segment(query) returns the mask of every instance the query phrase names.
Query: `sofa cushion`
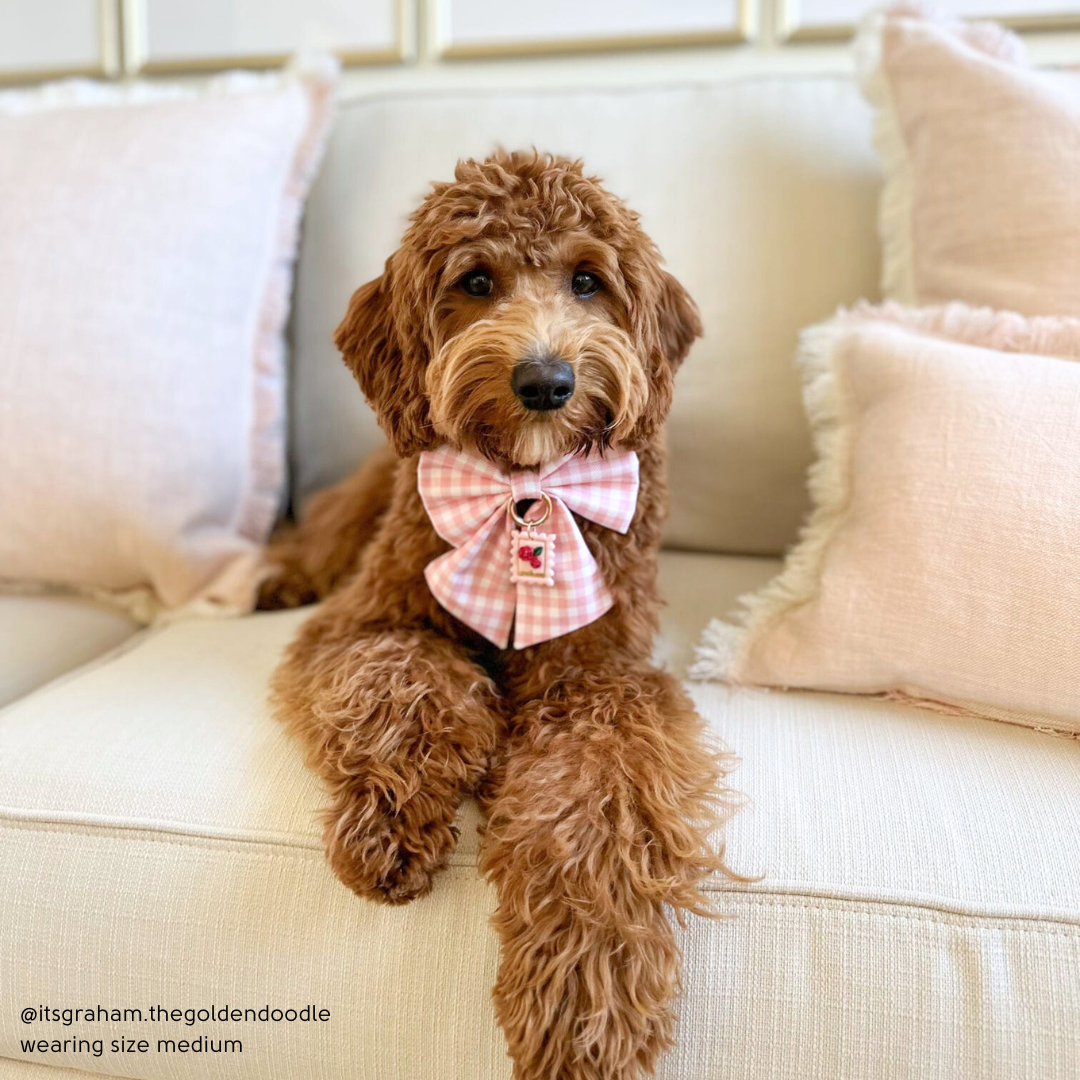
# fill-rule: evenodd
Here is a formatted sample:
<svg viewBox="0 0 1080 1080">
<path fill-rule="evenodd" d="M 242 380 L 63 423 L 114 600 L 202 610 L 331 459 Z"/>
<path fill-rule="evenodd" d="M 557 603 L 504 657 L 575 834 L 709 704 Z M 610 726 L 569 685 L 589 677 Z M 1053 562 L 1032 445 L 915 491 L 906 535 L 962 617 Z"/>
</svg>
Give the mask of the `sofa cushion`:
<svg viewBox="0 0 1080 1080">
<path fill-rule="evenodd" d="M 0 94 L 0 453 L 0 580 L 61 584 L 90 594 L 107 593 L 141 617 L 189 605 L 251 611 L 258 582 L 257 559 L 285 496 L 285 329 L 302 205 L 320 156 L 336 79 L 331 62 L 315 61 L 309 70 L 261 75 L 238 73 L 172 87 L 142 81 L 107 84 L 72 81 Z"/>
<path fill-rule="evenodd" d="M 679 374 L 670 429 L 672 509 L 666 538 L 671 546 L 725 552 L 778 553 L 794 538 L 805 505 L 804 475 L 811 453 L 792 359 L 799 327 L 829 316 L 838 304 L 877 294 L 878 252 L 874 223 L 879 172 L 870 143 L 870 112 L 850 79 L 817 76 L 744 80 L 700 87 L 529 92 L 441 92 L 343 101 L 319 179 L 308 202 L 298 268 L 294 331 L 293 451 L 298 502 L 344 474 L 383 438 L 331 341 L 353 289 L 381 273 L 384 261 L 398 245 L 408 215 L 433 180 L 449 179 L 459 157 L 487 155 L 495 145 L 529 147 L 583 157 L 587 168 L 636 208 L 669 264 L 700 305 L 706 330 Z"/>
<path fill-rule="evenodd" d="M 316 813 L 321 801 L 316 783 L 302 767 L 283 729 L 267 719 L 267 683 L 278 653 L 310 612 L 300 610 L 227 621 L 191 620 L 149 634 L 136 651 L 63 687 L 35 708 L 29 704 L 0 723 L 0 806 L 22 808 L 66 821 L 90 817 L 115 823 L 291 842 L 302 836 L 304 844 L 317 848 L 321 832 Z M 664 612 L 665 630 L 657 646 L 658 658 L 677 672 L 684 671 L 698 635 L 718 604 L 722 610 L 739 594 L 763 585 L 776 568 L 775 560 L 664 553 L 664 591 L 676 602 Z M 462 841 L 465 854 L 475 851 L 474 830 L 465 829 Z"/>
<path fill-rule="evenodd" d="M 711 622 L 694 676 L 740 684 L 884 695 L 931 709 L 997 719 L 1080 736 L 1080 640 L 1075 631 L 1075 613 L 1080 607 L 1080 577 L 1075 572 L 1080 496 L 1073 483 L 1080 446 L 1080 318 L 1033 318 L 955 303 L 916 310 L 891 302 L 876 307 L 861 303 L 802 333 L 799 359 L 818 457 L 808 477 L 814 508 L 779 577 L 748 600 L 739 620 Z"/>
<path fill-rule="evenodd" d="M 85 1071 L 58 1067 L 11 1059 L 0 1059 L 0 1076 L 5 1080 L 88 1080 L 90 1076 L 99 1077 L 109 1074 L 89 1073 Z"/>
<path fill-rule="evenodd" d="M 0 696 L 0 707 L 26 694 L 60 675 L 100 656 L 130 637 L 139 627 L 135 621 L 114 607 L 86 598 L 63 595 L 1 595 L 0 600 Z"/>
<path fill-rule="evenodd" d="M 883 288 L 891 298 L 907 304 L 931 305 L 959 301 L 1027 315 L 1080 316 L 1080 189 L 1075 180 L 1080 167 L 1080 70 L 1041 70 L 1030 65 L 1023 40 L 995 23 L 962 21 L 930 6 L 907 2 L 865 18 L 855 49 L 864 93 L 876 110 L 875 139 L 885 172 L 878 220 L 883 249 Z"/>
<path fill-rule="evenodd" d="M 716 615 L 708 606 L 713 603 L 726 613 L 733 609 L 739 597 L 763 587 L 775 576 L 780 564 L 774 558 L 720 557 L 704 553 L 665 551 L 660 555 L 660 590 L 665 605 L 661 610 L 661 631 L 654 648 L 654 661 L 683 678 L 694 659 L 700 636 L 699 630 Z"/>
<path fill-rule="evenodd" d="M 489 1002 L 498 950 L 487 920 L 495 900 L 475 871 L 475 812 L 469 808 L 460 847 L 430 897 L 398 909 L 361 902 L 335 881 L 321 855 L 317 814 L 324 796 L 264 704 L 268 674 L 305 612 L 166 626 L 120 656 L 12 706 L 0 719 L 0 991 L 4 1003 L 97 1004 L 120 1008 L 317 1007 L 331 1011 L 326 1023 L 128 1023 L 133 1038 L 240 1038 L 243 1054 L 185 1058 L 186 1077 L 424 1080 L 446 1076 L 507 1080 L 511 1072 Z M 663 1080 L 741 1080 L 747 1076 L 809 1080 L 852 1076 L 1066 1080 L 1080 1069 L 1080 744 L 990 721 L 932 717 L 904 706 L 827 695 L 780 694 L 703 685 L 691 689 L 710 724 L 745 760 L 737 779 L 752 801 L 728 828 L 729 855 L 737 870 L 766 876 L 754 884 L 712 883 L 729 921 L 692 921 L 685 938 L 687 969 L 678 1046 L 660 1065 Z M 154 1080 L 178 1074 L 173 1056 L 151 1052 L 138 1058 L 109 1053 L 106 1025 L 21 1024 L 14 1007 L 0 1010 L 0 1055 Z M 663 579 L 679 581 L 665 619 L 693 641 L 707 612 L 728 605 L 772 568 L 759 561 L 664 556 Z M 105 1036 L 103 1056 L 23 1052 L 20 1039 Z M 699 610 L 686 601 L 695 586 L 708 596 Z"/>
</svg>

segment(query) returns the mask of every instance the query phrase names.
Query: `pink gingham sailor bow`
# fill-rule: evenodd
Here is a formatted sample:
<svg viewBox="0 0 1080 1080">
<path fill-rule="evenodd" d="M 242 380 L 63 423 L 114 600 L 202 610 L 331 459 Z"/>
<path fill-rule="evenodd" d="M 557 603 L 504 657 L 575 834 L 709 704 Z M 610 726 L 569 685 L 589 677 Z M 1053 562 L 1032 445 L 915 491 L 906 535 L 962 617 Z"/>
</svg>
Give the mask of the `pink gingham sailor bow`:
<svg viewBox="0 0 1080 1080">
<path fill-rule="evenodd" d="M 514 647 L 519 649 L 566 634 L 601 617 L 614 601 L 574 519 L 574 513 L 622 534 L 628 530 L 635 511 L 638 492 L 638 458 L 632 451 L 609 451 L 565 458 L 536 470 L 507 470 L 476 454 L 444 447 L 421 453 L 418 472 L 419 491 L 434 528 L 455 549 L 429 562 L 424 574 L 434 596 L 445 609 L 499 647 L 506 648 L 514 625 Z M 509 507 L 523 499 L 536 500 L 524 519 L 538 524 L 517 529 Z M 549 501 L 551 514 L 539 524 Z"/>
</svg>

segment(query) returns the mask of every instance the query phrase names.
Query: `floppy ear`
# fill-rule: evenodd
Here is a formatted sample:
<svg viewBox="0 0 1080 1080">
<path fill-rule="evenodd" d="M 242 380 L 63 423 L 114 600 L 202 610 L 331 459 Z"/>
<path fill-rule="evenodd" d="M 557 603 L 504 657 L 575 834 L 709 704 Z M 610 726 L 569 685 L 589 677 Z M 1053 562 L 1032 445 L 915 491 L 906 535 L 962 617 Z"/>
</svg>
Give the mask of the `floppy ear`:
<svg viewBox="0 0 1080 1080">
<path fill-rule="evenodd" d="M 406 456 L 427 448 L 432 440 L 427 403 L 422 387 L 423 367 L 422 349 L 416 345 L 416 328 L 399 326 L 400 317 L 395 311 L 391 269 L 389 261 L 383 275 L 357 289 L 350 301 L 346 315 L 336 331 L 335 342 L 398 455 Z"/>
<path fill-rule="evenodd" d="M 644 280 L 648 283 L 642 291 L 648 300 L 637 305 L 638 317 L 637 336 L 643 357 L 647 358 L 649 393 L 647 404 L 633 431 L 632 441 L 642 446 L 652 440 L 670 411 L 674 386 L 674 374 L 685 358 L 693 342 L 703 332 L 696 304 L 675 277 L 666 271 L 653 267 L 645 273 Z"/>
<path fill-rule="evenodd" d="M 702 335 L 702 326 L 697 306 L 684 288 L 672 274 L 662 270 L 658 314 L 659 322 L 658 331 L 661 351 L 673 370 L 678 368 L 686 357 L 694 340 Z"/>
</svg>

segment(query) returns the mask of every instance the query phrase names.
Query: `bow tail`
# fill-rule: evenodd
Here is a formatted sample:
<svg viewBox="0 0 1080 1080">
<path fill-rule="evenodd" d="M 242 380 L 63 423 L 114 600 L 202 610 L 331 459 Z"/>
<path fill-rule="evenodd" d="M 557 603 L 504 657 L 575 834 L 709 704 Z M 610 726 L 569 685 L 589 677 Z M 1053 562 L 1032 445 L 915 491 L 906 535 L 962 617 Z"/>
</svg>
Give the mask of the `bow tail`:
<svg viewBox="0 0 1080 1080">
<path fill-rule="evenodd" d="M 600 570 L 570 512 L 560 499 L 553 498 L 551 525 L 557 537 L 554 566 L 554 583 L 551 587 L 523 582 L 517 585 L 516 620 L 514 626 L 514 648 L 521 649 L 569 633 L 594 621 L 610 609 L 614 602 Z"/>
<path fill-rule="evenodd" d="M 425 577 L 433 595 L 441 606 L 499 648 L 507 648 L 514 616 L 515 589 L 509 578 L 509 544 L 502 506 L 492 515 L 487 525 L 463 545 L 448 552 L 429 563 L 425 569 Z M 457 598 L 466 598 L 468 602 L 459 602 Z"/>
</svg>

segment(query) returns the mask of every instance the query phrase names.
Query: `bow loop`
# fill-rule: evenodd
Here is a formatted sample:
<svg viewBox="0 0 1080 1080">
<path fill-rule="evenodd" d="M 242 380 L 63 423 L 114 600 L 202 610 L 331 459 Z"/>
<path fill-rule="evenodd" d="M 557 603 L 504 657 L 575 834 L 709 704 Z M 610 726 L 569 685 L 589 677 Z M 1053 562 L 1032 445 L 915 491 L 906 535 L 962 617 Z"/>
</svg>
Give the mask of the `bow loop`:
<svg viewBox="0 0 1080 1080">
<path fill-rule="evenodd" d="M 505 470 L 475 454 L 444 447 L 419 455 L 418 488 L 436 533 L 455 548 L 430 562 L 424 575 L 436 599 L 444 608 L 499 647 L 506 648 L 513 625 L 514 647 L 519 649 L 568 633 L 597 619 L 612 607 L 613 599 L 575 521 L 574 514 L 625 534 L 636 509 L 639 478 L 637 456 L 628 450 L 567 457 L 540 470 Z M 540 499 L 543 494 L 551 500 L 551 514 L 541 527 L 553 551 L 553 580 L 540 584 L 511 579 L 513 523 L 507 509 L 511 500 Z"/>
<path fill-rule="evenodd" d="M 539 472 L 534 469 L 513 470 L 510 474 L 511 493 L 515 503 L 530 499 L 534 500 L 539 499 L 542 491 Z"/>
</svg>

